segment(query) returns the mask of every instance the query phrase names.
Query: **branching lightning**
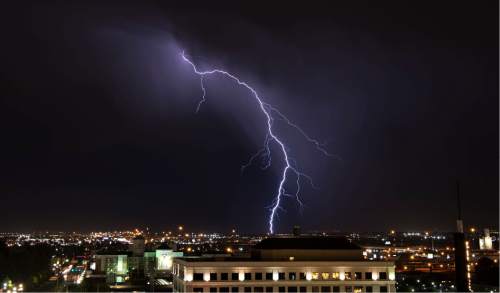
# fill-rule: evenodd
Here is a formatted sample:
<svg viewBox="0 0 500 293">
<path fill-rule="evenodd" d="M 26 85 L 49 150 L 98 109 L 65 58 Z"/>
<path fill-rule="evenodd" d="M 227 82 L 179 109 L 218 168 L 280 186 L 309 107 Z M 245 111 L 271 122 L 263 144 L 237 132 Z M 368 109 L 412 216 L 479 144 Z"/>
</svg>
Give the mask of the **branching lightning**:
<svg viewBox="0 0 500 293">
<path fill-rule="evenodd" d="M 328 156 L 332 156 L 324 148 L 324 144 L 312 138 L 296 124 L 290 120 L 276 108 L 265 102 L 259 95 L 256 90 L 245 82 L 225 70 L 217 69 L 202 71 L 187 57 L 183 51 L 181 55 L 184 61 L 190 64 L 195 74 L 199 75 L 202 95 L 195 112 L 198 112 L 201 106 L 206 100 L 206 90 L 204 82 L 204 76 L 220 74 L 234 81 L 239 85 L 247 89 L 255 99 L 260 109 L 266 118 L 267 131 L 263 146 L 258 152 L 251 156 L 247 164 L 242 166 L 242 171 L 253 163 L 259 157 L 263 157 L 263 169 L 268 168 L 271 164 L 271 158 L 270 143 L 275 142 L 281 151 L 285 165 L 282 171 L 277 192 L 270 207 L 269 226 L 269 233 L 274 234 L 274 222 L 278 209 L 282 209 L 280 205 L 283 196 L 294 197 L 302 208 L 303 205 L 299 195 L 301 188 L 300 179 L 304 178 L 315 188 L 313 183 L 311 177 L 299 170 L 297 164 L 293 158 L 289 156 L 287 148 L 283 141 L 273 130 L 273 124 L 276 119 L 283 120 L 286 124 L 295 129 L 309 142 L 313 144 L 317 150 Z M 289 173 L 295 175 L 296 185 L 296 189 L 293 195 L 287 192 L 285 188 Z"/>
</svg>

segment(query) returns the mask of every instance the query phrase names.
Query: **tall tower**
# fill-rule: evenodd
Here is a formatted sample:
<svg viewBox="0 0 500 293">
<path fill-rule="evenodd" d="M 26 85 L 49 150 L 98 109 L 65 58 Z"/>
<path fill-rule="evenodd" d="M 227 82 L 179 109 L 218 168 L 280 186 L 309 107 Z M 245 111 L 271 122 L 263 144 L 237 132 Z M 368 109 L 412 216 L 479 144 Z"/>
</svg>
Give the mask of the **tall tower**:
<svg viewBox="0 0 500 293">
<path fill-rule="evenodd" d="M 463 224 L 462 219 L 460 199 L 459 186 L 459 182 L 457 182 L 457 207 L 458 211 L 457 220 L 457 230 L 454 234 L 455 258 L 455 284 L 457 292 L 468 292 L 467 272 L 465 235 L 463 229 Z"/>
</svg>

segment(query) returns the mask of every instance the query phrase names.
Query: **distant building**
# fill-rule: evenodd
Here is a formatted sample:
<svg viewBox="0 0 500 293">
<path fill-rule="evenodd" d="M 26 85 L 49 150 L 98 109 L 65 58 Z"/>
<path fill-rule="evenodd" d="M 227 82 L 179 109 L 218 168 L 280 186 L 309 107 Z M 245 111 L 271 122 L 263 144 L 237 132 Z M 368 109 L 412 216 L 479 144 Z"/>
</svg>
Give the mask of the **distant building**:
<svg viewBox="0 0 500 293">
<path fill-rule="evenodd" d="M 132 252 L 134 256 L 142 256 L 144 255 L 145 247 L 145 239 L 142 235 L 138 235 L 140 236 L 137 236 L 132 239 L 132 243 L 129 248 L 129 252 L 130 250 Z"/>
<path fill-rule="evenodd" d="M 484 229 L 484 237 L 480 238 L 479 241 L 479 245 L 481 250 L 492 250 L 493 248 L 493 243 L 491 235 L 490 237 L 490 233 L 489 229 Z"/>
<path fill-rule="evenodd" d="M 293 236 L 300 236 L 301 232 L 301 227 L 297 225 L 296 224 L 293 228 L 293 232 L 292 230 Z"/>
<path fill-rule="evenodd" d="M 125 279 L 128 275 L 128 254 L 125 252 L 102 251 L 95 256 L 95 273 L 105 275 L 107 283 L 120 283 L 125 281 Z"/>
<path fill-rule="evenodd" d="M 112 251 L 106 250 L 100 251 L 94 256 L 95 262 L 95 275 L 101 275 L 106 278 L 106 283 L 122 283 L 126 281 L 130 278 L 151 278 L 168 276 L 171 272 L 173 258 L 183 256 L 183 252 L 174 252 L 168 245 L 163 244 L 155 249 L 145 249 L 144 238 L 137 237 L 133 239 L 128 251 Z"/>
<path fill-rule="evenodd" d="M 175 251 L 166 244 L 163 244 L 157 248 L 155 253 L 156 261 L 156 270 L 160 272 L 170 272 L 172 268 L 174 258 L 183 256 L 183 252 L 179 252 Z"/>
<path fill-rule="evenodd" d="M 295 237 L 291 238 L 268 238 L 255 246 L 251 256 L 245 258 L 229 257 L 191 257 L 175 258 L 173 262 L 174 291 L 179 292 L 395 292 L 395 268 L 394 263 L 385 261 L 368 261 L 364 260 L 361 248 L 344 238 L 320 237 Z"/>
</svg>

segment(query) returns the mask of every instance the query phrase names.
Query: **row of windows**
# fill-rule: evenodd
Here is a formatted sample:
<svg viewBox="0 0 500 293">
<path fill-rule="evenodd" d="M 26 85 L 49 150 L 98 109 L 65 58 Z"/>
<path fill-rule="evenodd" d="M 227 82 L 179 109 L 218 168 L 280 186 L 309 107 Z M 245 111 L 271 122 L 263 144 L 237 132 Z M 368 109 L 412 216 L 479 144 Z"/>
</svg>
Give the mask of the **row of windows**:
<svg viewBox="0 0 500 293">
<path fill-rule="evenodd" d="M 310 275 L 312 280 L 340 280 L 342 275 L 338 272 L 331 273 L 327 272 L 314 272 Z M 220 273 L 219 279 L 217 273 L 209 273 L 209 281 L 226 281 L 230 279 L 234 281 L 240 280 L 239 273 Z M 345 272 L 343 275 L 343 279 L 348 280 L 363 280 L 363 274 L 360 272 Z M 273 280 L 273 273 L 258 273 L 254 273 L 253 280 Z M 306 280 L 306 274 L 302 272 L 298 274 L 298 276 L 296 272 L 288 272 L 288 280 Z M 204 281 L 204 273 L 193 273 L 193 281 Z M 373 276 L 372 272 L 364 272 L 364 280 L 372 280 Z M 378 275 L 378 279 L 383 280 L 387 280 L 387 272 L 380 272 Z M 277 278 L 279 280 L 286 280 L 286 274 L 283 272 L 279 272 Z M 244 273 L 243 280 L 252 280 L 252 273 Z"/>
<path fill-rule="evenodd" d="M 373 292 L 373 286 L 344 286 L 342 291 L 340 286 L 312 286 L 310 291 L 307 290 L 309 289 L 305 286 L 299 286 L 301 287 L 292 286 L 286 287 L 282 286 L 277 288 L 279 290 L 276 292 L 322 292 L 352 292 L 356 293 L 365 292 Z M 275 292 L 273 287 L 243 287 L 243 292 Z M 240 287 L 211 287 L 208 292 L 240 292 Z M 388 286 L 379 286 L 380 292 L 388 292 Z M 195 292 L 204 292 L 204 289 L 195 287 L 193 290 Z"/>
</svg>

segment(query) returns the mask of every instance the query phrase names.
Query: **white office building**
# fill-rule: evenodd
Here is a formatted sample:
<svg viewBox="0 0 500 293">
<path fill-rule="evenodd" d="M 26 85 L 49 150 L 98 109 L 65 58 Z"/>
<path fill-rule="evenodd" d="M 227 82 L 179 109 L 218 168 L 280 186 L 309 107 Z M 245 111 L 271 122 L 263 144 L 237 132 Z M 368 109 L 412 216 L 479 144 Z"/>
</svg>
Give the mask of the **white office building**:
<svg viewBox="0 0 500 293">
<path fill-rule="evenodd" d="M 174 277 L 174 291 L 179 292 L 395 292 L 395 270 L 394 263 L 382 261 L 367 261 L 363 258 L 362 249 L 343 238 L 321 237 L 294 237 L 292 238 L 269 238 L 256 245 L 251 256 L 242 258 L 232 257 L 186 257 L 174 259 L 172 270 Z"/>
</svg>

